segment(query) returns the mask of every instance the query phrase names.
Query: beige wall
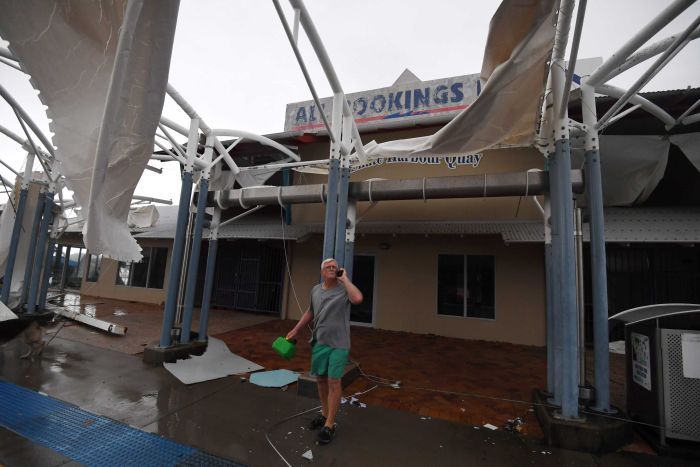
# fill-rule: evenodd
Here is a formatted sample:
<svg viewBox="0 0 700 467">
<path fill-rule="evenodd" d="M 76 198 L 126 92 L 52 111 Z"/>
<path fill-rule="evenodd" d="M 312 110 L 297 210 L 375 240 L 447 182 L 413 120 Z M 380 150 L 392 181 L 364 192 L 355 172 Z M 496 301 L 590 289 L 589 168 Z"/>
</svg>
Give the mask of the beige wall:
<svg viewBox="0 0 700 467">
<path fill-rule="evenodd" d="M 374 320 L 376 328 L 419 333 L 431 333 L 445 336 L 541 346 L 545 344 L 545 295 L 543 249 L 540 244 L 515 244 L 505 245 L 499 236 L 458 236 L 438 235 L 425 237 L 416 235 L 384 236 L 369 236 L 357 238 L 355 254 L 375 254 Z M 436 310 L 437 298 L 437 254 L 464 254 L 493 255 L 495 259 L 495 272 L 496 318 L 491 320 L 438 315 Z M 292 276 L 302 310 L 308 308 L 310 288 L 318 282 L 322 237 L 316 236 L 307 242 L 295 244 Z M 291 293 L 287 300 L 288 317 L 297 319 L 301 314 Z M 379 249 L 379 243 L 389 243 L 389 250 Z"/>
<path fill-rule="evenodd" d="M 165 239 L 139 239 L 138 242 L 142 248 L 149 247 L 167 247 L 169 250 L 165 270 L 164 287 L 160 289 L 137 287 L 128 287 L 115 284 L 118 270 L 118 262 L 111 259 L 103 258 L 101 262 L 99 276 L 97 282 L 87 282 L 86 277 L 88 268 L 84 266 L 84 273 L 80 293 L 85 295 L 146 303 L 159 304 L 163 304 L 166 298 L 168 283 L 168 275 L 170 260 L 170 256 L 172 245 L 172 241 Z"/>
</svg>

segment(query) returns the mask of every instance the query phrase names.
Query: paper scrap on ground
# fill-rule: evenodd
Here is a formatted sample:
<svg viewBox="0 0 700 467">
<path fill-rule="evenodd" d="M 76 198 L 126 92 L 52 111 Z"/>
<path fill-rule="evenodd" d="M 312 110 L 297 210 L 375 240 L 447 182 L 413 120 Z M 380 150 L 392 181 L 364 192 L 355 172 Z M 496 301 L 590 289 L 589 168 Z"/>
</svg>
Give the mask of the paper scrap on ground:
<svg viewBox="0 0 700 467">
<path fill-rule="evenodd" d="M 487 424 L 489 423 L 485 424 L 482 426 L 491 430 L 497 430 L 497 427 L 491 424 Z"/>
<path fill-rule="evenodd" d="M 207 350 L 200 356 L 193 356 L 188 359 L 177 360 L 175 363 L 164 363 L 164 368 L 185 384 L 191 384 L 221 378 L 235 374 L 245 373 L 262 369 L 263 367 L 231 352 L 223 341 L 210 337 L 209 336 Z"/>
<path fill-rule="evenodd" d="M 250 377 L 250 383 L 265 387 L 282 387 L 297 381 L 299 376 L 297 373 L 284 369 L 278 370 L 254 373 Z"/>
<path fill-rule="evenodd" d="M 302 454 L 302 458 L 303 457 L 309 460 L 313 460 L 313 454 L 311 450 L 309 450 Z"/>
</svg>

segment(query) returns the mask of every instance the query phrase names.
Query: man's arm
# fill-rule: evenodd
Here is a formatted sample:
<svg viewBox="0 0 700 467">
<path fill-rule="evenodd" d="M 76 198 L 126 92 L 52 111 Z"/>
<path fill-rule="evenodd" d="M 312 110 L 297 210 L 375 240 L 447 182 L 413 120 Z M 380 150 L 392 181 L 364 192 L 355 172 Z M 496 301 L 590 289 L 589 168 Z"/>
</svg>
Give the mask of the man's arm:
<svg viewBox="0 0 700 467">
<path fill-rule="evenodd" d="M 287 334 L 286 339 L 290 340 L 294 338 L 303 327 L 313 318 L 313 314 L 309 308 L 302 316 L 294 328 Z"/>
<path fill-rule="evenodd" d="M 344 272 L 339 278 L 338 276 L 338 281 L 342 283 L 345 287 L 347 292 L 350 303 L 354 305 L 358 305 L 362 303 L 363 299 L 363 295 L 359 289 L 350 281 L 344 269 L 340 269 Z"/>
</svg>

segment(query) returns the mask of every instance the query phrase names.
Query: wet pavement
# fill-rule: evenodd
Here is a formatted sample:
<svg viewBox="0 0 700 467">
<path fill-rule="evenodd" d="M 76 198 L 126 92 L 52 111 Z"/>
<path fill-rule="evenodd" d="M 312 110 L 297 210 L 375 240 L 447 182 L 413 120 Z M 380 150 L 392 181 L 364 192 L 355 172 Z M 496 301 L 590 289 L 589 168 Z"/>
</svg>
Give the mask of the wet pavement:
<svg viewBox="0 0 700 467">
<path fill-rule="evenodd" d="M 34 361 L 18 359 L 23 350 L 18 339 L 0 348 L 0 378 L 77 406 L 85 410 L 230 460 L 253 466 L 285 466 L 284 462 L 267 441 L 266 434 L 291 465 L 417 465 L 465 465 L 620 466 L 693 465 L 689 462 L 626 451 L 600 457 L 544 446 L 540 438 L 501 430 L 492 431 L 481 426 L 481 418 L 449 421 L 418 410 L 399 410 L 381 404 L 391 400 L 392 390 L 401 406 L 400 390 L 378 388 L 357 397 L 368 404 L 366 408 L 345 404 L 340 410 L 337 438 L 329 446 L 316 446 L 314 434 L 305 428 L 314 412 L 293 418 L 289 417 L 314 408 L 318 401 L 298 396 L 293 384 L 286 390 L 256 387 L 238 375 L 191 385 L 184 385 L 162 367 L 145 364 L 139 356 L 95 346 L 80 339 L 92 331 L 81 325 L 61 329 L 39 358 Z M 0 464 L 14 466 L 39 466 L 77 465 L 73 460 L 4 429 L 0 429 Z M 245 347 L 264 356 L 263 345 L 269 353 L 269 342 L 262 341 L 261 329 L 276 335 L 289 323 L 272 321 L 249 328 L 225 332 L 232 350 L 244 356 Z M 366 335 L 357 331 L 354 345 L 361 348 Z M 441 344 L 438 339 L 423 348 L 455 344 L 451 341 Z M 359 351 L 358 358 L 373 370 L 370 360 Z M 301 457 L 309 448 L 313 454 L 313 462 Z M 305 365 L 302 354 L 293 364 Z M 365 389 L 365 385 L 358 380 L 358 389 Z M 444 378 L 433 383 L 449 383 Z M 76 335 L 64 333 L 71 328 Z M 348 388 L 347 395 L 358 391 Z M 427 403 L 415 400 L 411 405 Z"/>
</svg>

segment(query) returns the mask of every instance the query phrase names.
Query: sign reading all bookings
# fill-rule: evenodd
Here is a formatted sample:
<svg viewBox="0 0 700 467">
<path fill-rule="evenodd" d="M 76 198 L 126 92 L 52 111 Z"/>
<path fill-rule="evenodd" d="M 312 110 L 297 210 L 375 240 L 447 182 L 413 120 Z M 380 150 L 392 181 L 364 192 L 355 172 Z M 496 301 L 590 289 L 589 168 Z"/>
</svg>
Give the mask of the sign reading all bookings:
<svg viewBox="0 0 700 467">
<path fill-rule="evenodd" d="M 475 101 L 480 90 L 478 74 L 469 75 L 422 82 L 418 81 L 391 87 L 350 94 L 346 96 L 358 126 L 390 119 L 410 119 L 414 121 L 424 117 L 439 115 L 450 117 L 469 106 Z M 284 131 L 303 131 L 313 133 L 325 127 L 316 104 L 312 101 L 287 104 Z M 331 121 L 333 102 L 332 96 L 319 100 L 329 122 Z"/>
</svg>

